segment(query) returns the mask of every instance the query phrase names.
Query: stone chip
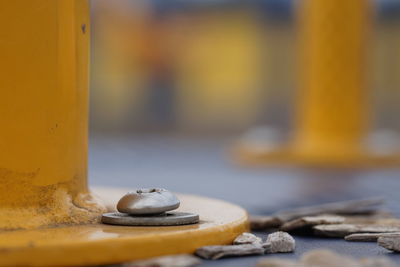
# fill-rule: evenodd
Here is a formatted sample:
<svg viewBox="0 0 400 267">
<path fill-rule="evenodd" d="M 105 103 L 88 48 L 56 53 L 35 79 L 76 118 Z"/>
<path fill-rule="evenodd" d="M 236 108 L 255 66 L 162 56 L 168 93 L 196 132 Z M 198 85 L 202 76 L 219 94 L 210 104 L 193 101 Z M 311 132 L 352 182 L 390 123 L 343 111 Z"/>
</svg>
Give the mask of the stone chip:
<svg viewBox="0 0 400 267">
<path fill-rule="evenodd" d="M 225 257 L 241 256 L 254 255 L 260 255 L 264 254 L 264 247 L 260 244 L 244 244 L 242 245 L 238 245 L 216 246 L 208 246 L 202 247 L 196 250 L 195 254 L 200 257 L 206 259 L 216 260 Z"/>
<path fill-rule="evenodd" d="M 247 232 L 238 236 L 233 242 L 234 245 L 253 244 L 262 244 L 262 239 L 251 233 L 247 233 Z"/>
<path fill-rule="evenodd" d="M 400 227 L 392 226 L 378 225 L 374 225 L 366 224 L 368 225 L 346 224 L 334 224 L 330 225 L 318 225 L 313 227 L 314 231 L 318 235 L 330 237 L 344 237 L 351 234 L 358 233 L 383 233 L 400 232 Z"/>
<path fill-rule="evenodd" d="M 301 259 L 301 263 L 305 266 L 322 267 L 360 267 L 360 263 L 356 260 L 347 256 L 339 254 L 330 250 L 321 249 L 315 250 L 307 252 L 303 255 Z"/>
<path fill-rule="evenodd" d="M 345 236 L 345 240 L 347 241 L 364 242 L 375 242 L 377 241 L 379 237 L 394 237 L 399 236 L 400 238 L 400 232 L 394 232 L 392 233 L 358 233 Z"/>
<path fill-rule="evenodd" d="M 283 259 L 271 258 L 264 259 L 257 263 L 257 267 L 393 267 L 397 266 L 396 264 L 387 258 L 383 257 L 359 259 L 354 258 L 339 254 L 333 251 L 324 249 L 318 249 L 304 253 L 300 260 L 296 261 Z"/>
<path fill-rule="evenodd" d="M 356 200 L 336 202 L 318 205 L 296 208 L 296 209 L 281 211 L 273 215 L 283 222 L 287 222 L 299 218 L 307 216 L 312 216 L 324 214 L 348 215 L 363 214 L 370 214 L 378 211 L 379 206 L 384 203 L 383 199 L 377 198 L 371 198 L 367 199 Z"/>
<path fill-rule="evenodd" d="M 361 266 L 364 267 L 397 267 L 399 266 L 387 258 L 383 257 L 378 257 L 376 258 L 365 258 L 360 260 Z"/>
<path fill-rule="evenodd" d="M 341 216 L 329 215 L 322 215 L 318 216 L 308 216 L 300 218 L 287 222 L 286 223 L 282 225 L 280 229 L 287 232 L 297 230 L 303 228 L 308 228 L 316 225 L 337 224 L 343 223 L 345 220 L 345 218 Z"/>
<path fill-rule="evenodd" d="M 396 252 L 400 252 L 400 237 L 379 237 L 378 240 L 378 244 L 383 247 L 389 250 Z"/>
<path fill-rule="evenodd" d="M 271 216 L 256 216 L 252 215 L 251 217 L 250 215 L 250 228 L 254 231 L 264 230 L 274 228 L 276 228 L 281 226 L 283 222 L 279 219 L 277 217 Z"/>
<path fill-rule="evenodd" d="M 279 231 L 268 235 L 267 239 L 264 245 L 265 251 L 267 253 L 284 253 L 293 252 L 295 249 L 295 242 L 294 238 L 290 235 L 288 233 Z"/>
<path fill-rule="evenodd" d="M 178 255 L 159 257 L 146 260 L 132 262 L 123 264 L 121 267 L 190 267 L 198 265 L 202 262 L 199 258 L 189 254 L 180 254 L 182 255 Z"/>
<path fill-rule="evenodd" d="M 383 257 L 356 259 L 348 256 L 342 255 L 330 250 L 320 249 L 322 250 L 315 250 L 304 253 L 300 260 L 296 261 L 288 260 L 285 259 L 269 258 L 264 259 L 258 262 L 257 267 L 396 267 L 397 265 L 393 262 L 387 258 Z"/>
</svg>

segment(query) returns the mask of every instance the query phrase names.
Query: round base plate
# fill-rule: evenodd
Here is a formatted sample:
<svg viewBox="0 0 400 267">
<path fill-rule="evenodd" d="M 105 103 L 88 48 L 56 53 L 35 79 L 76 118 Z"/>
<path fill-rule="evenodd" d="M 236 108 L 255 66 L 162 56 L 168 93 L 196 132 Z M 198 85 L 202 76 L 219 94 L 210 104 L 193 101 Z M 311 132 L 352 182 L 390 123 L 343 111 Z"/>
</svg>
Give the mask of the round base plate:
<svg viewBox="0 0 400 267">
<path fill-rule="evenodd" d="M 360 141 L 363 145 L 341 143 L 333 144 L 329 142 L 311 146 L 307 140 L 300 139 L 288 140 L 284 141 L 280 139 L 282 135 L 278 130 L 272 127 L 259 127 L 250 130 L 244 137 L 236 143 L 231 151 L 234 160 L 241 164 L 248 165 L 284 164 L 286 163 L 305 166 L 328 167 L 339 167 L 350 168 L 359 167 L 363 168 L 374 167 L 387 167 L 400 165 L 400 136 L 395 132 L 388 130 L 377 130 L 370 133 L 366 133 L 362 141 Z"/>
<path fill-rule="evenodd" d="M 197 248 L 207 245 L 219 245 L 231 243 L 237 235 L 248 230 L 248 218 L 245 210 L 235 205 L 223 201 L 196 196 L 177 194 L 182 204 L 177 211 L 199 214 L 201 221 L 197 224 L 178 226 L 159 227 L 119 226 L 102 224 L 65 226 L 50 228 L 30 230 L 0 231 L 0 266 L 85 266 L 113 264 L 165 255 L 188 253 L 193 253 Z M 105 188 L 94 190 L 101 198 L 106 199 L 110 207 L 114 207 L 118 199 L 126 193 L 129 189 L 111 189 Z"/>
<path fill-rule="evenodd" d="M 116 212 L 112 213 L 106 213 L 102 215 L 102 223 L 114 225 L 131 226 L 173 226 L 182 225 L 195 224 L 199 222 L 199 216 L 196 214 L 184 212 L 170 212 L 163 214 L 159 215 L 147 216 L 134 216 L 127 214 Z"/>
</svg>

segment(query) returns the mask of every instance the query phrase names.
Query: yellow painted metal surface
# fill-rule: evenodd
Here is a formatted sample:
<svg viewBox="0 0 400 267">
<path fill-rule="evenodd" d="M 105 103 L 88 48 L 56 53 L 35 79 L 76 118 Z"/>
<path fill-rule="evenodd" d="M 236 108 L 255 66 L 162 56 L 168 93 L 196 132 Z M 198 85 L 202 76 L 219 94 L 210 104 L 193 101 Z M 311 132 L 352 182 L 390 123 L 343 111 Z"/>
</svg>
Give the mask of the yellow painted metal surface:
<svg viewBox="0 0 400 267">
<path fill-rule="evenodd" d="M 98 205 L 88 192 L 87 183 L 88 74 L 89 24 L 89 9 L 87 0 L 16 0 L 0 2 L 0 145 L 0 229 L 33 228 L 42 226 L 94 222 L 104 209 Z"/>
<path fill-rule="evenodd" d="M 182 205 L 179 210 L 200 213 L 200 224 L 183 226 L 157 227 L 134 227 L 103 225 L 99 224 L 60 227 L 54 228 L 30 230 L 0 231 L 0 266 L 81 266 L 119 263 L 156 256 L 183 253 L 193 253 L 196 248 L 206 245 L 228 244 L 232 242 L 235 237 L 243 232 L 248 230 L 247 213 L 239 207 L 222 201 L 202 197 L 183 195 L 179 195 Z M 108 199 L 115 205 L 115 200 L 126 192 L 126 190 L 102 190 L 98 191 L 100 195 Z"/>
<path fill-rule="evenodd" d="M 369 113 L 369 97 L 367 61 L 369 31 L 372 11 L 371 2 L 367 0 L 326 0 L 322 1 L 310 0 L 301 0 L 299 4 L 299 18 L 298 22 L 300 49 L 299 72 L 294 134 L 288 143 L 275 147 L 267 144 L 264 149 L 260 147 L 252 147 L 245 143 L 241 143 L 234 151 L 235 158 L 242 162 L 254 164 L 277 162 L 289 162 L 308 165 L 370 166 L 377 166 L 396 165 L 400 164 L 400 154 L 376 152 L 368 146 L 367 139 L 369 127 L 369 123 L 372 119 Z"/>
<path fill-rule="evenodd" d="M 0 2 L 0 126 L 0 266 L 76 266 L 110 264 L 168 254 L 193 252 L 197 248 L 204 245 L 229 243 L 242 232 L 248 230 L 247 215 L 243 209 L 225 202 L 199 197 L 181 196 L 182 210 L 200 214 L 201 223 L 196 225 L 169 227 L 126 227 L 105 225 L 98 223 L 101 213 L 107 210 L 88 192 L 87 175 L 88 83 L 89 9 L 87 0 L 16 0 Z M 127 190 L 114 192 L 102 191 L 109 203 L 114 207 L 117 198 L 123 195 Z"/>
</svg>

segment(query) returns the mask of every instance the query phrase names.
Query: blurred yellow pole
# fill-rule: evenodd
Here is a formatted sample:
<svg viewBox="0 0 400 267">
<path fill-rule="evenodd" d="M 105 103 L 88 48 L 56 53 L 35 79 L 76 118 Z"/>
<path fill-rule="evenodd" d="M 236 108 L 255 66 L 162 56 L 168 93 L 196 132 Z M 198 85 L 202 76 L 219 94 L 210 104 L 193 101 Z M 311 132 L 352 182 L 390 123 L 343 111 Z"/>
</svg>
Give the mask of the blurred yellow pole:
<svg viewBox="0 0 400 267">
<path fill-rule="evenodd" d="M 0 119 L 0 195 L 0 229 L 33 228 L 49 225 L 70 224 L 96 222 L 103 209 L 95 203 L 88 192 L 87 183 L 87 138 L 88 116 L 88 68 L 89 28 L 89 13 L 88 0 L 19 0 L 19 1 L 0 1 Z"/>
<path fill-rule="evenodd" d="M 366 56 L 368 44 L 368 33 L 371 9 L 369 0 L 302 0 L 300 4 L 299 34 L 300 42 L 300 72 L 297 117 L 295 144 L 296 148 L 307 153 L 324 154 L 329 157 L 340 156 L 349 152 L 360 150 L 366 133 L 369 117 L 368 97 L 369 93 L 366 82 Z"/>
<path fill-rule="evenodd" d="M 275 144 L 270 140 L 259 142 L 255 140 L 241 142 L 235 154 L 241 162 L 251 163 L 290 162 L 304 164 L 319 165 L 362 166 L 396 165 L 400 163 L 400 157 L 398 152 L 380 148 L 368 140 L 370 116 L 368 80 L 367 76 L 369 33 L 372 9 L 370 0 L 301 0 L 299 4 L 299 52 L 300 56 L 298 72 L 299 73 L 296 117 L 296 122 L 292 139 L 285 144 Z"/>
</svg>

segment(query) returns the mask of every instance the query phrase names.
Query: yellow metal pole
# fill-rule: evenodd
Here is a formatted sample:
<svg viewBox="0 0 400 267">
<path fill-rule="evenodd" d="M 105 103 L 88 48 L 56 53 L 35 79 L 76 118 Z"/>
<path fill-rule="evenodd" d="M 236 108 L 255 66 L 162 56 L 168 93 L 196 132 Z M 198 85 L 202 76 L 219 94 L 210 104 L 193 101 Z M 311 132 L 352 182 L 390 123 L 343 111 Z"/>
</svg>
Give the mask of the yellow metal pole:
<svg viewBox="0 0 400 267">
<path fill-rule="evenodd" d="M 368 119 L 368 97 L 369 93 L 366 82 L 366 65 L 369 22 L 371 11 L 369 0 L 326 0 L 322 1 L 310 0 L 302 0 L 300 4 L 299 35 L 301 48 L 299 89 L 295 143 L 296 148 L 310 154 L 323 155 L 329 157 L 341 156 L 361 150 L 367 129 Z"/>
<path fill-rule="evenodd" d="M 79 266 L 112 264 L 168 254 L 192 253 L 200 246 L 231 243 L 236 236 L 248 230 L 247 213 L 241 208 L 221 201 L 199 197 L 180 195 L 182 205 L 179 210 L 200 214 L 201 224 L 170 227 L 119 227 L 96 223 L 105 210 L 89 193 L 87 183 L 88 73 L 89 30 L 89 9 L 87 0 L 14 0 L 0 2 L 0 201 L 0 266 Z M 115 207 L 116 201 L 129 190 L 113 190 L 107 188 L 99 192 L 109 207 Z"/>
<path fill-rule="evenodd" d="M 0 126 L 0 229 L 31 228 L 49 225 L 84 223 L 96 221 L 103 208 L 96 203 L 88 192 L 87 183 L 88 70 L 89 20 L 89 9 L 87 0 L 18 0 L 18 1 L 0 1 Z"/>
</svg>

